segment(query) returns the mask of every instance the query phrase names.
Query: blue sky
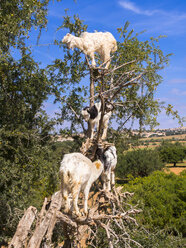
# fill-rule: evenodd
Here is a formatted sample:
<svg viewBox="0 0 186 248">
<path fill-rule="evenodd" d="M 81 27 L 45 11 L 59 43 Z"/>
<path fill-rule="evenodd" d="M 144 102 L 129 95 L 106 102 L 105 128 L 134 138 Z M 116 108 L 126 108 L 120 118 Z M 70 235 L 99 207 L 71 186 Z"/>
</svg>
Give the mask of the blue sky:
<svg viewBox="0 0 186 248">
<path fill-rule="evenodd" d="M 55 38 L 62 39 L 65 34 L 65 31 L 60 30 L 56 33 L 56 29 L 61 25 L 65 14 L 64 9 L 69 9 L 68 14 L 72 16 L 77 13 L 82 21 L 84 19 L 84 23 L 88 25 L 88 31 L 93 32 L 94 30 L 101 31 L 110 31 L 118 41 L 119 40 L 119 36 L 117 32 L 117 27 L 122 27 L 126 21 L 130 21 L 130 28 L 135 30 L 135 32 L 146 30 L 144 34 L 140 36 L 140 40 L 145 40 L 151 37 L 151 36 L 156 37 L 160 35 L 167 35 L 167 38 L 162 39 L 160 42 L 160 47 L 165 54 L 170 53 L 174 54 L 170 60 L 169 66 L 164 69 L 161 73 L 163 77 L 163 82 L 159 87 L 157 91 L 156 98 L 171 104 L 177 109 L 182 117 L 186 116 L 186 0 L 177 0 L 176 2 L 172 0 L 155 0 L 157 1 L 145 0 L 142 1 L 138 0 L 127 1 L 123 0 L 78 0 L 75 2 L 72 0 L 62 0 L 62 2 L 52 1 L 49 6 L 48 23 L 48 29 L 42 33 L 39 43 L 42 44 L 52 44 Z M 44 66 L 51 63 L 55 58 L 62 58 L 63 54 L 63 51 L 57 47 L 52 45 L 50 46 L 33 46 L 32 49 L 34 58 Z M 163 111 L 158 118 L 160 124 L 159 128 L 169 128 L 180 127 L 177 121 L 167 117 Z M 52 99 L 49 99 L 45 106 L 48 113 L 53 116 L 57 106 L 52 105 Z M 32 32 L 31 35 L 30 44 L 34 45 L 36 41 L 36 32 Z"/>
</svg>

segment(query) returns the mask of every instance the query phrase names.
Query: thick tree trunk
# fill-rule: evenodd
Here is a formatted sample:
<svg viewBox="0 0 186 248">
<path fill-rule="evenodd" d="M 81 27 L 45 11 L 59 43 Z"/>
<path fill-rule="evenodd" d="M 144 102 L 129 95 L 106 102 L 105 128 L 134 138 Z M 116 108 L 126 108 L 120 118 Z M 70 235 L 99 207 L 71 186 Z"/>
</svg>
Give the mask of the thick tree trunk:
<svg viewBox="0 0 186 248">
<path fill-rule="evenodd" d="M 60 210 L 62 202 L 62 199 L 60 191 L 58 191 L 52 196 L 50 205 L 49 209 L 46 214 L 40 222 L 38 226 L 36 228 L 29 242 L 27 247 L 30 248 L 39 248 L 43 239 L 43 238 L 45 235 L 45 233 L 47 238 L 46 242 L 51 242 L 52 232 L 56 222 L 56 212 Z"/>
<path fill-rule="evenodd" d="M 32 224 L 35 219 L 37 213 L 37 209 L 34 207 L 30 206 L 26 211 L 24 215 L 21 219 L 19 223 L 15 234 L 9 246 L 9 248 L 21 248 L 26 246 L 26 244 L 29 232 Z"/>
</svg>

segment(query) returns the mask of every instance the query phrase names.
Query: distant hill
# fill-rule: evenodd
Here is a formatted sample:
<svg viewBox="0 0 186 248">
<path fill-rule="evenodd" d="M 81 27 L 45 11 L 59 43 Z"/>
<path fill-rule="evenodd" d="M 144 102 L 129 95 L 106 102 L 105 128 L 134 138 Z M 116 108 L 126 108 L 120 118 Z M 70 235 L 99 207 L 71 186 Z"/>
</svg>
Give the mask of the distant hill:
<svg viewBox="0 0 186 248">
<path fill-rule="evenodd" d="M 181 127 L 179 128 L 175 128 L 163 129 L 159 129 L 152 131 L 148 131 L 148 130 L 141 133 L 140 136 L 143 138 L 159 137 L 168 136 L 177 135 L 186 134 L 186 127 Z M 139 131 L 137 130 L 133 130 L 132 133 L 134 135 L 139 135 Z"/>
</svg>

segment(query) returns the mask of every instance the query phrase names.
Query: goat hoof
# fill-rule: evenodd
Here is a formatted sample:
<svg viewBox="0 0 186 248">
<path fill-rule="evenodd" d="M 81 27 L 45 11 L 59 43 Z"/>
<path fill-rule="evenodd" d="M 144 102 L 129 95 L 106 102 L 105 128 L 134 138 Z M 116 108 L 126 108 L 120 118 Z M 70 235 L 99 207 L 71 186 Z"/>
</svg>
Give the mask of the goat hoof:
<svg viewBox="0 0 186 248">
<path fill-rule="evenodd" d="M 64 209 L 63 211 L 66 215 L 67 213 L 68 215 L 69 211 L 68 209 Z"/>
<path fill-rule="evenodd" d="M 86 212 L 83 212 L 83 216 L 87 216 L 88 215 L 88 211 L 84 211 Z"/>
<path fill-rule="evenodd" d="M 76 217 L 81 217 L 81 213 L 76 211 L 77 212 L 72 212 L 72 214 Z"/>
</svg>

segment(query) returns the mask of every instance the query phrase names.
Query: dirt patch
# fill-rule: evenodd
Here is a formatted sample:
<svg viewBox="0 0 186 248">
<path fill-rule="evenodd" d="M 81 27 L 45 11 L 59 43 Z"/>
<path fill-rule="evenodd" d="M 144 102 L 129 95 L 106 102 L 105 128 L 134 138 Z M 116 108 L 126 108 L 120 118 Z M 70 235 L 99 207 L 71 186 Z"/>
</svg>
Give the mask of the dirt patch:
<svg viewBox="0 0 186 248">
<path fill-rule="evenodd" d="M 184 170 L 186 170 L 186 168 L 182 167 L 173 167 L 165 169 L 165 172 L 170 173 L 168 172 L 172 172 L 176 174 L 177 175 L 178 175 Z"/>
</svg>

